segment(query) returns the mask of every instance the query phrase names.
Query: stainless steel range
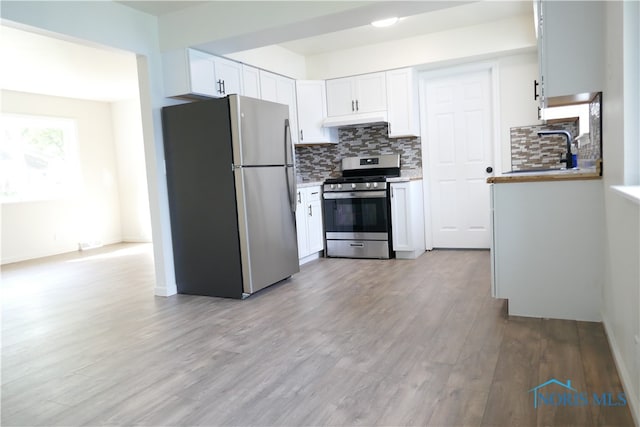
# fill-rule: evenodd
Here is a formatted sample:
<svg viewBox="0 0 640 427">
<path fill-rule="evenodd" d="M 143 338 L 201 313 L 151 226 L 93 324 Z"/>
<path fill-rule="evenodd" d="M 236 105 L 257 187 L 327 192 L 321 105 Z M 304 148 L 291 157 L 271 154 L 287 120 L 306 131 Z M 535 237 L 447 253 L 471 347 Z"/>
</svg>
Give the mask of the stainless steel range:
<svg viewBox="0 0 640 427">
<path fill-rule="evenodd" d="M 396 177 L 400 175 L 400 155 L 395 154 L 367 157 L 351 157 L 342 160 L 342 177 L 326 180 L 323 187 L 324 224 L 326 244 L 326 256 L 331 257 L 364 258 L 394 258 L 394 253 L 392 249 L 389 187 L 386 181 L 388 177 Z"/>
</svg>

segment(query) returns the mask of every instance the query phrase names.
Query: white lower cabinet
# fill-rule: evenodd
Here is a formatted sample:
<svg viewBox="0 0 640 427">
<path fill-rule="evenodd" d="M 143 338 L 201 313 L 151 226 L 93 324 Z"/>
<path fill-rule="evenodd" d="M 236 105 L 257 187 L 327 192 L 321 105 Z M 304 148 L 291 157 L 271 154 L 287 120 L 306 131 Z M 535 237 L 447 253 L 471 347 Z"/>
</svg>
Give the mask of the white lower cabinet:
<svg viewBox="0 0 640 427">
<path fill-rule="evenodd" d="M 396 254 L 396 258 L 405 259 L 414 259 L 421 255 L 425 250 L 424 216 L 423 197 L 423 185 L 422 180 L 414 180 L 405 182 L 391 183 L 391 203 L 392 237 L 393 249 Z"/>
<path fill-rule="evenodd" d="M 318 253 L 324 250 L 323 228 L 321 198 L 321 186 L 299 188 L 296 195 L 297 199 L 296 221 L 297 229 L 299 260 L 301 264 L 311 259 L 317 258 Z"/>
<path fill-rule="evenodd" d="M 509 315 L 587 321 L 601 321 L 602 282 L 604 275 L 604 217 L 603 186 L 601 180 L 576 180 L 572 181 L 506 183 L 492 184 L 493 243 L 491 248 L 492 274 L 492 293 L 494 297 L 508 299 Z"/>
</svg>

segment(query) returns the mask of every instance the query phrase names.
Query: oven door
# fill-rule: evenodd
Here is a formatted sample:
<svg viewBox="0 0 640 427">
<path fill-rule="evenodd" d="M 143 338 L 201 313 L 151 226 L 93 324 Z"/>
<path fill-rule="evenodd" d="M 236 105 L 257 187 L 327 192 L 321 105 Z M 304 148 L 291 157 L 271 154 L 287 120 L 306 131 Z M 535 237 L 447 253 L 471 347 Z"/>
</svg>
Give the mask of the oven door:
<svg viewBox="0 0 640 427">
<path fill-rule="evenodd" d="M 388 195 L 386 190 L 375 191 L 335 192 L 327 192 L 323 193 L 324 201 L 324 214 L 326 239 L 353 239 L 376 240 L 389 240 L 389 210 Z"/>
</svg>

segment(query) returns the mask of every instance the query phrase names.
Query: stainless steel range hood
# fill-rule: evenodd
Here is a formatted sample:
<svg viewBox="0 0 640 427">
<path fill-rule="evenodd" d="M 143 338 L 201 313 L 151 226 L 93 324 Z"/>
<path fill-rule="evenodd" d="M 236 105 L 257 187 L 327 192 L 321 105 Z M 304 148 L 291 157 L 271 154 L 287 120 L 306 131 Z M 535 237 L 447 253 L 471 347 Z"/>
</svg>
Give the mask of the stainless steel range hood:
<svg viewBox="0 0 640 427">
<path fill-rule="evenodd" d="M 360 126 L 370 124 L 383 123 L 387 123 L 388 119 L 386 111 L 381 112 L 355 114 L 344 116 L 329 117 L 323 121 L 323 127 L 337 127 Z"/>
</svg>

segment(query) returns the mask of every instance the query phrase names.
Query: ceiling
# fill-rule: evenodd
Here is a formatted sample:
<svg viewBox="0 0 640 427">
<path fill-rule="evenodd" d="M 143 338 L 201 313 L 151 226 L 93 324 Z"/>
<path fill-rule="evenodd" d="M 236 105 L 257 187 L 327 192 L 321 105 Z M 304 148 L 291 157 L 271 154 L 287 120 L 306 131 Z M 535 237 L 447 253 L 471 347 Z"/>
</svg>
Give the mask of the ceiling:
<svg viewBox="0 0 640 427">
<path fill-rule="evenodd" d="M 377 28 L 370 25 L 365 25 L 302 39 L 281 43 L 281 46 L 305 56 L 361 46 L 371 44 L 417 36 L 423 34 L 439 32 L 461 27 L 470 26 L 496 20 L 532 13 L 532 7 L 529 2 L 519 1 L 484 1 L 471 3 L 451 2 L 455 6 L 403 17 L 401 21 L 394 26 L 383 28 Z"/>
<path fill-rule="evenodd" d="M 327 13 L 314 19 L 300 20 L 288 26 L 252 32 L 252 26 L 244 23 L 243 34 L 227 40 L 212 41 L 212 46 L 220 47 L 221 53 L 237 51 L 251 43 L 265 43 L 268 39 L 291 51 L 306 56 L 381 42 L 400 39 L 532 13 L 531 1 L 438 1 L 424 0 L 411 2 L 403 1 L 364 1 L 334 6 L 335 10 L 344 9 L 339 13 Z M 0 25 L 0 56 L 4 65 L 0 75 L 0 88 L 12 90 L 110 102 L 137 96 L 137 76 L 135 55 L 110 49 L 88 46 Z M 171 14 L 188 12 L 189 7 L 198 12 L 208 1 L 142 1 L 122 0 L 121 4 L 159 17 Z M 374 16 L 383 18 L 393 10 L 402 12 L 402 20 L 393 27 L 377 28 L 367 24 Z M 256 2 L 252 4 L 259 21 L 265 21 L 269 7 L 268 2 Z M 234 16 L 231 25 L 241 26 L 243 16 Z M 223 2 L 216 2 L 216 7 L 224 6 Z"/>
</svg>

